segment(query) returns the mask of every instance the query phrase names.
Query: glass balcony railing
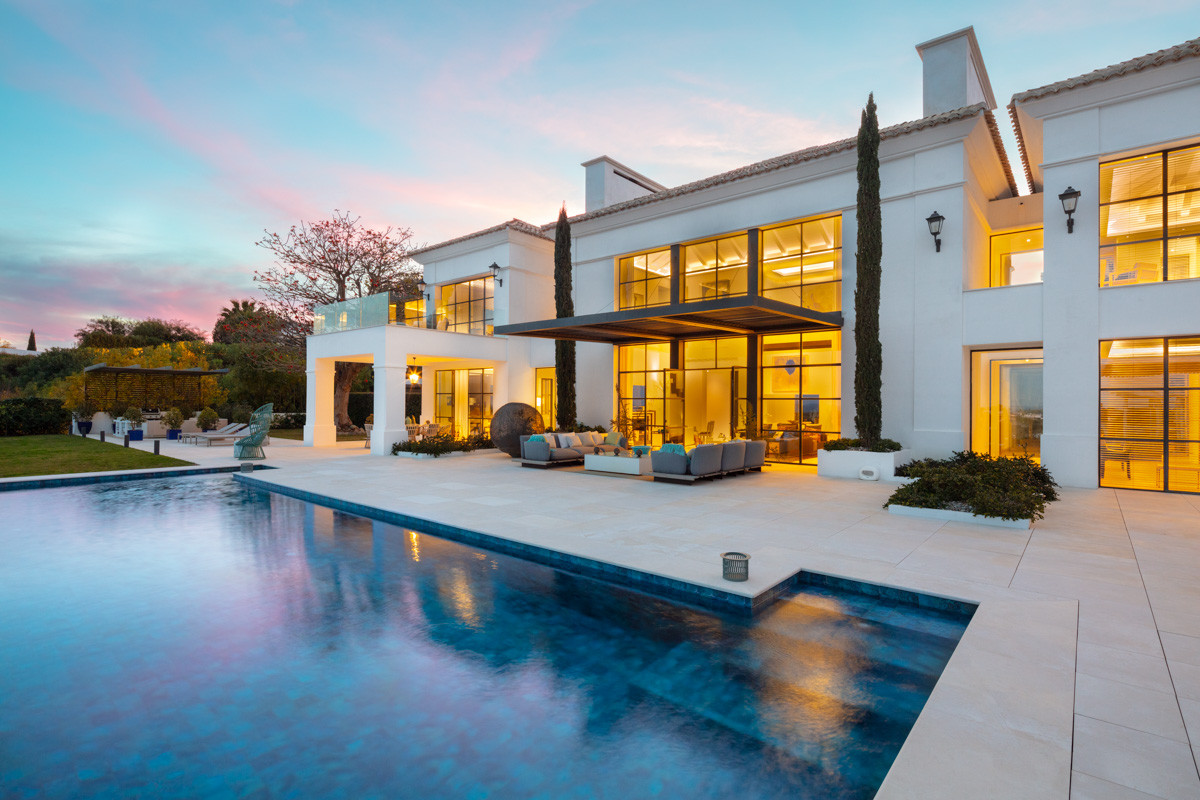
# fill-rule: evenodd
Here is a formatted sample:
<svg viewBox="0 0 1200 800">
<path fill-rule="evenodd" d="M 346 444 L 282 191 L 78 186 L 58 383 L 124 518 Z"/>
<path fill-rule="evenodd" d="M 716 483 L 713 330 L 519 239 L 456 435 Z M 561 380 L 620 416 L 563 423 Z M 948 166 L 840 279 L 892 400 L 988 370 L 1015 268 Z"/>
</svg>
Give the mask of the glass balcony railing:
<svg viewBox="0 0 1200 800">
<path fill-rule="evenodd" d="M 420 327 L 426 327 L 424 301 L 407 299 L 396 293 L 381 293 L 315 307 L 313 326 L 313 334 L 317 335 L 392 324 L 398 324 Z"/>
</svg>

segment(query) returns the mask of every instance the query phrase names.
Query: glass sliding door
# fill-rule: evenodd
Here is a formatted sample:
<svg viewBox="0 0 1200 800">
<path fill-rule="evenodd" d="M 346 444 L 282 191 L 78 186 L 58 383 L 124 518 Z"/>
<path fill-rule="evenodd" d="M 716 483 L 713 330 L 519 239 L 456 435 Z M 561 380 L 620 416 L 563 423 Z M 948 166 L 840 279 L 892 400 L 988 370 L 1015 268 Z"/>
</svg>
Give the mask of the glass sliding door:
<svg viewBox="0 0 1200 800">
<path fill-rule="evenodd" d="M 436 421 L 439 425 L 448 427 L 453 435 L 458 437 L 486 433 L 490 426 L 493 402 L 493 370 L 489 368 L 461 370 L 436 370 L 436 390 L 435 395 Z"/>
<path fill-rule="evenodd" d="M 970 449 L 997 457 L 1027 456 L 1040 463 L 1040 443 L 1043 422 L 1042 349 L 976 351 L 971 354 L 971 393 L 972 399 Z"/>
<path fill-rule="evenodd" d="M 556 411 L 556 367 L 540 367 L 535 369 L 535 407 L 541 415 L 547 430 L 554 430 L 557 424 Z"/>
<path fill-rule="evenodd" d="M 1107 487 L 1190 492 L 1200 492 L 1200 337 L 1108 340 L 1100 343 L 1100 434 L 1099 457 L 1100 485 Z"/>
<path fill-rule="evenodd" d="M 767 441 L 767 460 L 791 463 L 816 464 L 818 451 L 825 442 L 840 435 L 841 331 L 837 330 L 814 331 L 766 335 L 761 338 L 761 434 Z"/>
</svg>

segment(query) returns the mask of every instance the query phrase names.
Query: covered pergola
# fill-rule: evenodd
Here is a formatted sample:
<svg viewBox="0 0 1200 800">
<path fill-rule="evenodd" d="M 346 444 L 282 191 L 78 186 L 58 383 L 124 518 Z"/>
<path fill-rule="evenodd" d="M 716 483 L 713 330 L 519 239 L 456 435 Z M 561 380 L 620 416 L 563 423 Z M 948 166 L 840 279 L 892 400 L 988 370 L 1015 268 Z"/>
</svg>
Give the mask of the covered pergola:
<svg viewBox="0 0 1200 800">
<path fill-rule="evenodd" d="M 84 372 L 84 401 L 94 407 L 110 409 L 134 406 L 144 409 L 188 406 L 201 409 L 205 404 L 203 377 L 226 375 L 230 369 L 178 369 L 171 367 L 143 368 L 138 365 L 117 367 L 102 363 L 85 367 Z"/>
</svg>

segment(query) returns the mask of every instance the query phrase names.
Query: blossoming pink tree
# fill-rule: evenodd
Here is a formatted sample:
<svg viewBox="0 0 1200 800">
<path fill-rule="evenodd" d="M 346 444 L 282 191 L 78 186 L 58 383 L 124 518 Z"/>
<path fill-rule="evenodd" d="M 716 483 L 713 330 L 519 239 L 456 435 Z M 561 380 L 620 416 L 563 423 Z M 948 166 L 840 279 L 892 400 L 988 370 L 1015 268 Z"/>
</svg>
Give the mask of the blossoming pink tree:
<svg viewBox="0 0 1200 800">
<path fill-rule="evenodd" d="M 275 264 L 254 275 L 266 299 L 262 306 L 279 321 L 266 326 L 284 351 L 291 351 L 286 361 L 303 368 L 304 337 L 311 332 L 314 309 L 318 306 L 388 291 L 398 292 L 405 296 L 416 296 L 421 273 L 408 256 L 414 248 L 411 229 L 392 227 L 379 231 L 360 224 L 361 218 L 335 210 L 331 219 L 294 225 L 285 236 L 265 231 L 265 236 L 255 244 L 273 253 Z M 351 385 L 366 365 L 339 361 L 336 366 L 334 403 L 335 423 L 340 431 L 354 428 L 348 414 L 348 402 Z"/>
</svg>

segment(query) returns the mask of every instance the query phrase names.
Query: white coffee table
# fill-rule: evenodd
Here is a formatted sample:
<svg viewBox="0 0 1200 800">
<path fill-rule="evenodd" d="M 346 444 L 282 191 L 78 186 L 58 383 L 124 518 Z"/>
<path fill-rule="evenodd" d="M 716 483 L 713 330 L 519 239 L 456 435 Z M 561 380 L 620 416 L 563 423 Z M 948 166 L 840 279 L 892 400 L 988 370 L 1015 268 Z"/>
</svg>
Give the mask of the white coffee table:
<svg viewBox="0 0 1200 800">
<path fill-rule="evenodd" d="M 651 472 L 650 459 L 647 454 L 641 458 L 607 455 L 585 454 L 584 466 L 586 471 L 592 471 L 634 475 L 643 475 Z"/>
</svg>

